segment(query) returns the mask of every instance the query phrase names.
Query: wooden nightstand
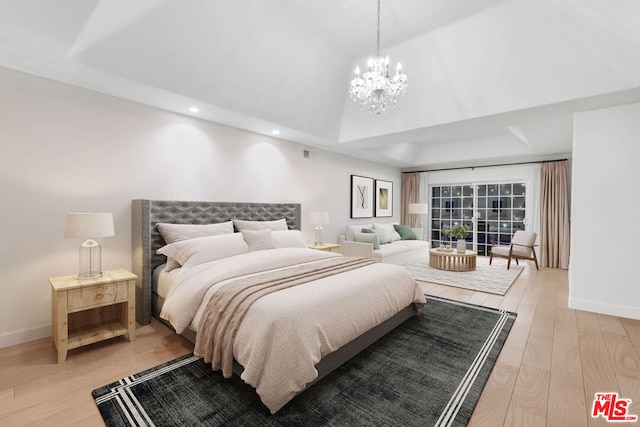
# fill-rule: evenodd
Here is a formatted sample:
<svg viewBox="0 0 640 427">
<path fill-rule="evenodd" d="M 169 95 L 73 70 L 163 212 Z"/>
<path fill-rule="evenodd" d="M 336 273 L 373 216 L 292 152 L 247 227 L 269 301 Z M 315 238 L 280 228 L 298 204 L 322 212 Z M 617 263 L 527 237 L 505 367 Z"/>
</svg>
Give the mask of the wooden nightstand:
<svg viewBox="0 0 640 427">
<path fill-rule="evenodd" d="M 329 252 L 333 252 L 338 253 L 339 251 L 340 245 L 338 244 L 323 243 L 321 244 L 309 244 L 308 247 L 312 249 L 315 249 Z"/>
<path fill-rule="evenodd" d="M 52 307 L 52 337 L 58 352 L 58 363 L 65 362 L 68 350 L 126 334 L 130 342 L 135 339 L 135 280 L 137 276 L 124 269 L 104 271 L 101 277 L 85 279 L 78 279 L 76 275 L 50 278 L 52 289 L 51 301 Z"/>
</svg>

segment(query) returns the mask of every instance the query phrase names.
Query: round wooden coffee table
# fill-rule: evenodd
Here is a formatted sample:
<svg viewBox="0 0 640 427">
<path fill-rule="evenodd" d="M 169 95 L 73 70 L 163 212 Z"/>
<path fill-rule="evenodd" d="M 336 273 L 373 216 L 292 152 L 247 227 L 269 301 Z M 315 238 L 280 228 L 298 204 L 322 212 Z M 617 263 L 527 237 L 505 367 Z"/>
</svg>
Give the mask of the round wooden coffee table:
<svg viewBox="0 0 640 427">
<path fill-rule="evenodd" d="M 458 253 L 456 249 L 454 249 L 450 252 L 438 250 L 436 247 L 429 250 L 429 266 L 435 268 L 450 271 L 470 271 L 476 269 L 476 252 L 467 249 L 464 253 Z"/>
</svg>

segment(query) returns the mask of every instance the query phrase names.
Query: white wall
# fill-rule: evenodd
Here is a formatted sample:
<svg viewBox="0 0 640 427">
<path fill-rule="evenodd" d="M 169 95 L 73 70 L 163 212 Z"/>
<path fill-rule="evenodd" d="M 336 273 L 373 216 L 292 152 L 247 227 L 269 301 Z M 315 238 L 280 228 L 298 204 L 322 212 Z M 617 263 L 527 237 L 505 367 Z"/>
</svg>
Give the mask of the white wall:
<svg viewBox="0 0 640 427">
<path fill-rule="evenodd" d="M 640 319 L 640 287 L 638 283 L 638 261 L 640 257 L 640 189 L 640 169 L 636 166 L 640 155 L 640 103 L 575 114 L 574 126 L 572 194 L 571 249 L 569 273 L 569 306 L 573 308 L 632 318 Z"/>
<path fill-rule="evenodd" d="M 251 202 L 297 202 L 302 204 L 303 231 L 308 242 L 314 239 L 313 225 L 307 221 L 311 210 L 329 210 L 331 223 L 325 227 L 325 241 L 336 241 L 350 215 L 350 175 L 355 174 L 393 181 L 395 193 L 393 221 L 400 217 L 400 170 L 309 148 L 310 158 L 303 158 L 303 146 L 163 111 L 6 69 L 0 68 L 0 201 L 1 205 L 0 252 L 0 348 L 50 335 L 50 288 L 48 277 L 77 273 L 79 241 L 63 238 L 65 213 L 78 211 L 113 212 L 116 236 L 99 240 L 103 247 L 103 269 L 131 268 L 131 199 L 143 198 L 169 200 L 205 200 Z"/>
</svg>

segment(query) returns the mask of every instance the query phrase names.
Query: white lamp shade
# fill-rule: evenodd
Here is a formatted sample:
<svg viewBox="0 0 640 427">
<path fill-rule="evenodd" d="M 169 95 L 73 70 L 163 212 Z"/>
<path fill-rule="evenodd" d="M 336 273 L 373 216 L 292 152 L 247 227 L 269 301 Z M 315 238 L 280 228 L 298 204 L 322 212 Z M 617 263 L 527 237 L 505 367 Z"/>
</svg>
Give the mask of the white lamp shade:
<svg viewBox="0 0 640 427">
<path fill-rule="evenodd" d="M 429 208 L 427 203 L 411 203 L 409 204 L 408 205 L 408 212 L 411 214 L 424 214 L 428 213 Z"/>
<path fill-rule="evenodd" d="M 112 213 L 68 213 L 66 217 L 65 238 L 85 238 L 108 237 L 114 235 L 114 227 Z"/>
<path fill-rule="evenodd" d="M 319 225 L 324 225 L 329 224 L 329 214 L 328 212 L 320 211 L 312 211 L 310 214 L 310 220 L 312 224 Z"/>
</svg>

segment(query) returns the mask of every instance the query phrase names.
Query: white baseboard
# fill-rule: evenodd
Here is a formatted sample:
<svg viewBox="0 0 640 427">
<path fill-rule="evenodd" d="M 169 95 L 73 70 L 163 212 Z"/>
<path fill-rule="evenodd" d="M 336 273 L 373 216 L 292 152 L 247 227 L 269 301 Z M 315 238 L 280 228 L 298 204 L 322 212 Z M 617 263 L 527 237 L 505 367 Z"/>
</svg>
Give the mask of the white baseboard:
<svg viewBox="0 0 640 427">
<path fill-rule="evenodd" d="M 8 347 L 52 336 L 51 335 L 51 324 L 42 326 L 5 333 L 0 336 L 0 348 Z"/>
<path fill-rule="evenodd" d="M 640 320 L 640 307 L 636 307 L 619 305 L 604 303 L 597 301 L 584 300 L 573 298 L 569 298 L 568 303 L 568 307 L 574 309 L 592 312 L 633 319 Z"/>
</svg>

